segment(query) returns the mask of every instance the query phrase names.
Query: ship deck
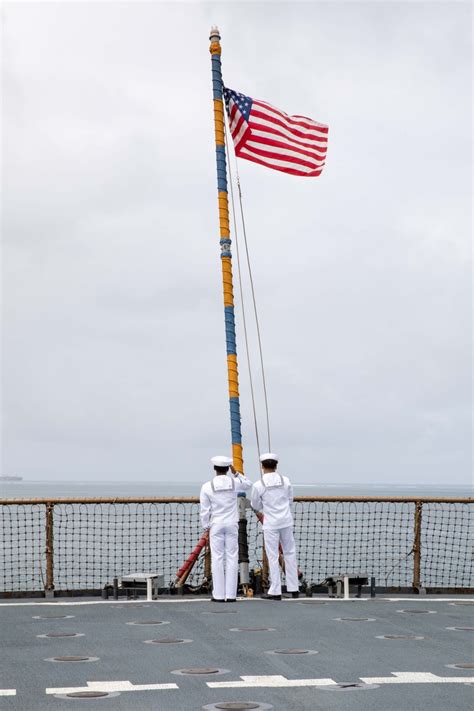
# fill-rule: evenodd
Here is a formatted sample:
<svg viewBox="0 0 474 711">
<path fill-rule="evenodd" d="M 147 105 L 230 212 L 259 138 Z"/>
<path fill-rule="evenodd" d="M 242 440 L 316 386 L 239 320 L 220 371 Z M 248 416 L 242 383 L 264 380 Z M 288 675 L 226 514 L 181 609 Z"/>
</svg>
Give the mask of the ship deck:
<svg viewBox="0 0 474 711">
<path fill-rule="evenodd" d="M 115 711 L 186 711 L 225 708 L 222 704 L 233 702 L 233 709 L 317 710 L 378 711 L 424 710 L 463 711 L 471 707 L 473 696 L 473 600 L 464 596 L 412 596 L 343 600 L 318 597 L 282 601 L 240 600 L 233 604 L 215 604 L 204 598 L 160 598 L 155 601 L 100 601 L 96 599 L 14 600 L 0 602 L 0 622 L 3 649 L 0 682 L 0 710 L 35 711 L 50 709 L 65 711 L 75 707 L 99 711 L 109 708 Z M 50 661 L 65 656 L 91 657 L 92 661 Z M 106 696 L 70 697 L 67 693 L 98 692 Z M 172 672 L 198 668 L 209 673 L 179 674 Z M 165 638 L 183 642 L 150 643 Z M 50 633 L 79 635 L 47 637 Z"/>
</svg>

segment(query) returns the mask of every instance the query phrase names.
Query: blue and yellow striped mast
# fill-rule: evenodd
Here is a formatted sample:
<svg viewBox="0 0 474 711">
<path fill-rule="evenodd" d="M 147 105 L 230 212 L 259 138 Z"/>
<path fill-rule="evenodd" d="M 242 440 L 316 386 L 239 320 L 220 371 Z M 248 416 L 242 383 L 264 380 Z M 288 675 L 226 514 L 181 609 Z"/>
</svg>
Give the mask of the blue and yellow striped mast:
<svg viewBox="0 0 474 711">
<path fill-rule="evenodd" d="M 232 261 L 228 201 L 223 92 L 223 86 L 221 66 L 221 56 L 220 35 L 217 27 L 212 27 L 210 34 L 210 47 L 212 70 L 214 115 L 219 218 L 222 274 L 224 302 L 228 381 L 233 462 L 234 466 L 238 471 L 243 472 L 243 458 L 237 357 L 234 307 Z"/>
</svg>

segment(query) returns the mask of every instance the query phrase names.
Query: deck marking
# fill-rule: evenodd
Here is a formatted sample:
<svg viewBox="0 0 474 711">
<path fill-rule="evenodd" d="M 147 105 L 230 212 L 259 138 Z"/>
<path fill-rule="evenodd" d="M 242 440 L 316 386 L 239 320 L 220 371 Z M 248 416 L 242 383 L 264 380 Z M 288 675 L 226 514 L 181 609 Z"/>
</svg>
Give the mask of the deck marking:
<svg viewBox="0 0 474 711">
<path fill-rule="evenodd" d="M 136 605 L 141 604 L 137 601 L 123 599 L 115 601 L 111 600 L 67 601 L 61 601 L 57 600 L 49 602 L 44 601 L 34 602 L 0 602 L 0 607 L 49 606 L 76 606 L 99 605 Z M 418 597 L 410 597 L 406 596 L 397 598 L 377 596 L 376 600 L 390 602 L 417 602 L 427 604 L 427 602 L 434 603 L 450 603 L 459 602 L 459 597 L 441 598 L 434 599 L 428 596 Z M 197 598 L 180 600 L 172 599 L 162 599 L 161 597 L 157 600 L 149 601 L 146 605 L 159 604 L 182 604 L 203 603 L 208 604 L 211 598 L 195 599 Z M 357 603 L 374 601 L 370 598 L 350 598 L 348 601 L 341 598 L 334 598 L 324 597 L 323 600 L 328 603 L 349 602 Z M 237 598 L 237 602 L 244 602 L 249 604 L 263 602 L 257 598 Z M 302 602 L 305 598 L 300 598 L 294 600 L 288 599 L 283 601 L 287 603 L 297 604 Z M 463 602 L 474 602 L 474 598 L 463 598 Z"/>
<path fill-rule="evenodd" d="M 87 686 L 83 687 L 45 688 L 45 693 L 49 695 L 60 694 L 68 694 L 77 692 L 88 691 L 120 692 L 129 691 L 167 690 L 172 689 L 179 689 L 178 685 L 173 683 L 165 684 L 143 684 L 135 685 L 128 681 L 96 681 L 92 682 L 88 681 Z"/>
<path fill-rule="evenodd" d="M 362 681 L 366 683 L 389 684 L 393 684 L 434 683 L 471 683 L 474 681 L 474 677 L 455 677 L 453 676 L 443 677 L 430 673 L 408 672 L 392 672 L 393 676 L 389 677 L 368 677 L 364 678 L 360 677 Z"/>
<path fill-rule="evenodd" d="M 315 686 L 326 686 L 337 684 L 333 679 L 289 679 L 280 675 L 269 675 L 265 676 L 240 676 L 241 681 L 211 682 L 207 682 L 207 686 L 211 688 L 239 688 L 292 687 Z"/>
<path fill-rule="evenodd" d="M 292 687 L 306 687 L 329 686 L 338 684 L 332 679 L 287 679 L 286 677 L 278 675 L 270 675 L 268 676 L 241 676 L 239 681 L 207 682 L 207 686 L 211 688 L 247 688 Z M 391 677 L 360 677 L 361 681 L 366 684 L 389 684 L 440 683 L 459 683 L 464 684 L 474 682 L 474 677 L 442 677 L 429 673 L 405 672 L 393 672 Z"/>
<path fill-rule="evenodd" d="M 16 689 L 0 689 L 0 696 L 16 696 Z"/>
</svg>

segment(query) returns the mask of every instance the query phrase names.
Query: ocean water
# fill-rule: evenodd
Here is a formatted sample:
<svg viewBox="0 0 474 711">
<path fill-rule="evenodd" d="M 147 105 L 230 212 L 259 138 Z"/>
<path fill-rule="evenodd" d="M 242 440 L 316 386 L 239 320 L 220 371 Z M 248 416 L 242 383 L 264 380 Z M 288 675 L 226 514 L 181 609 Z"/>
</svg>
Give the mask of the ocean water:
<svg viewBox="0 0 474 711">
<path fill-rule="evenodd" d="M 201 482 L 175 483 L 171 482 L 77 481 L 30 481 L 26 479 L 19 482 L 0 482 L 0 499 L 33 498 L 73 498 L 182 497 L 199 496 Z M 405 485 L 337 484 L 301 484 L 293 482 L 295 496 L 403 496 L 410 497 L 421 496 L 425 497 L 456 498 L 472 497 L 473 487 L 442 485 Z"/>
</svg>

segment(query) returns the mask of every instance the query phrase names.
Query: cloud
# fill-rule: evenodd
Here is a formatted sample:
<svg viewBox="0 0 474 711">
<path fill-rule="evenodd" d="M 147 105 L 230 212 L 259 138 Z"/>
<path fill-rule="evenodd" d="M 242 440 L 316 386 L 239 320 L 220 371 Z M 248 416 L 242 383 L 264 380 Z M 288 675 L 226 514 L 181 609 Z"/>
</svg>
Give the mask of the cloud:
<svg viewBox="0 0 474 711">
<path fill-rule="evenodd" d="M 470 156 L 471 141 L 469 8 L 462 4 L 284 4 L 213 4 L 39 4 L 7 5 L 3 11 L 3 109 L 5 186 L 3 204 L 3 470 L 31 477 L 201 480 L 210 455 L 230 448 L 218 235 L 208 36 L 209 25 L 217 22 L 222 30 L 224 76 L 229 85 L 294 113 L 306 114 L 331 125 L 327 167 L 320 180 L 299 180 L 243 162 L 239 167 L 264 346 L 274 447 L 280 452 L 287 471 L 300 481 L 468 483 L 471 463 Z M 249 387 L 245 364 L 241 312 L 237 305 L 245 457 L 251 467 L 256 458 Z M 265 441 L 261 385 L 256 382 L 262 445 Z M 255 332 L 251 327 L 250 345 L 258 382 Z M 248 309 L 248 280 L 243 276 Z"/>
</svg>

